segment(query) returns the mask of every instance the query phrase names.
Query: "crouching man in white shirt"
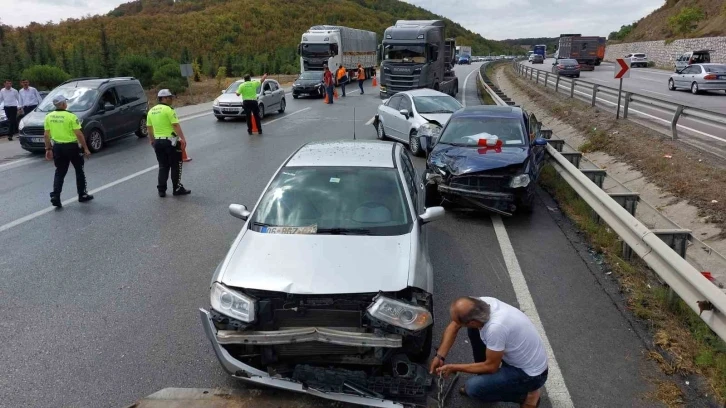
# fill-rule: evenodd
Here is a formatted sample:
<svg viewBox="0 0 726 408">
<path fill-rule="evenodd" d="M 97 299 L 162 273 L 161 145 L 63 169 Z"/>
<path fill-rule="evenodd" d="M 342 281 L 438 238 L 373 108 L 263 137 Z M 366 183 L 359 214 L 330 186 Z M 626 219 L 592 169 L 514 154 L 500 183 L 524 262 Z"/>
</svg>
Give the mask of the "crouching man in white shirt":
<svg viewBox="0 0 726 408">
<path fill-rule="evenodd" d="M 510 305 L 491 297 L 461 297 L 453 302 L 450 307 L 451 321 L 444 334 L 440 345 L 430 367 L 431 373 L 447 375 L 454 372 L 463 372 L 477 375 L 468 379 L 464 387 L 460 389 L 460 393 L 484 402 L 516 402 L 523 408 L 533 408 L 539 405 L 540 391 L 548 377 L 548 360 L 542 340 L 534 325 L 524 313 Z M 453 345 L 458 332 L 461 327 L 466 327 L 473 352 L 475 363 L 465 364 L 445 364 L 445 357 Z"/>
</svg>

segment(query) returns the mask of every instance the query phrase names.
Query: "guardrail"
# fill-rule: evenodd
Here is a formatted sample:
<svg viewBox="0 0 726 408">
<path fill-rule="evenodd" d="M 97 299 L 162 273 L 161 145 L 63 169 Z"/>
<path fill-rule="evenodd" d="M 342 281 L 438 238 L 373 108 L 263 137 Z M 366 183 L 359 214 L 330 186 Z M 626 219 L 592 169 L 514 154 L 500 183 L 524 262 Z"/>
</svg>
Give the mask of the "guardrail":
<svg viewBox="0 0 726 408">
<path fill-rule="evenodd" d="M 565 141 L 553 139 L 551 130 L 541 129 L 542 136 L 548 139 L 547 151 L 550 162 L 559 174 L 609 227 L 622 239 L 624 244 L 623 251 L 625 255 L 635 253 L 708 325 L 722 340 L 726 341 L 726 294 L 706 278 L 692 265 L 685 260 L 686 241 L 684 235 L 690 236 L 690 231 L 681 229 L 651 230 L 634 216 L 639 198 L 638 193 L 630 192 L 607 193 L 602 189 L 606 171 L 598 168 L 579 169 L 580 165 L 585 163 L 581 153 L 566 145 Z M 491 81 L 482 74 L 486 63 L 477 76 L 479 82 L 492 97 L 498 105 L 509 105 L 500 91 L 490 85 Z M 572 151 L 563 154 L 565 145 Z"/>
<path fill-rule="evenodd" d="M 514 61 L 513 64 L 516 72 L 521 76 L 529 79 L 539 84 L 541 80 L 545 87 L 553 84 L 555 92 L 569 93 L 570 98 L 574 98 L 576 93 L 586 94 L 593 108 L 596 104 L 598 94 L 605 94 L 615 97 L 622 96 L 623 103 L 621 107 L 623 118 L 627 119 L 632 104 L 644 106 L 664 112 L 670 116 L 670 120 L 662 120 L 669 123 L 672 139 L 678 139 L 678 122 L 683 118 L 689 118 L 722 129 L 721 135 L 726 135 L 726 115 L 721 114 L 669 101 L 632 92 L 623 91 L 620 93 L 618 89 L 575 78 L 565 78 L 553 73 L 525 65 L 518 61 Z M 635 113 L 650 116 L 636 111 Z"/>
</svg>

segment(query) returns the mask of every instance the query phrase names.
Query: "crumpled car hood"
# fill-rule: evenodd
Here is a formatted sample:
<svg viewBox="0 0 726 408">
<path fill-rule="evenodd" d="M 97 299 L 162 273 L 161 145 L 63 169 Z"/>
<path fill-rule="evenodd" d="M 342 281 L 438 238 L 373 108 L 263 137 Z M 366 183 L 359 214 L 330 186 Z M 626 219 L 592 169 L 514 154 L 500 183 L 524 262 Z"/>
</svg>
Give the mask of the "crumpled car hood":
<svg viewBox="0 0 726 408">
<path fill-rule="evenodd" d="M 248 230 L 230 256 L 220 278 L 222 284 L 233 287 L 300 294 L 373 293 L 380 291 L 394 292 L 406 289 L 409 279 L 410 234 L 397 236 L 305 235 L 269 234 Z"/>
<path fill-rule="evenodd" d="M 495 149 L 485 149 L 477 147 L 465 147 L 437 144 L 429 157 L 428 161 L 432 166 L 444 169 L 451 174 L 456 175 L 478 172 L 501 168 L 517 164 L 523 164 L 528 156 L 528 151 L 526 147 L 511 147 L 503 146 L 498 153 Z"/>
</svg>

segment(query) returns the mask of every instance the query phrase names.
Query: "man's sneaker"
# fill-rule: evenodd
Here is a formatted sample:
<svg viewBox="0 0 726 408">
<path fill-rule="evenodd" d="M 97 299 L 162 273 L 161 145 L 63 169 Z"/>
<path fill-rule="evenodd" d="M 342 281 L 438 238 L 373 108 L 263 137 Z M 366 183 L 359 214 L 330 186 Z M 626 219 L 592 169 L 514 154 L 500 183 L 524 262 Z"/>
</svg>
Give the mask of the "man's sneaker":
<svg viewBox="0 0 726 408">
<path fill-rule="evenodd" d="M 160 197 L 166 197 L 166 191 L 158 191 L 159 198 Z"/>
<path fill-rule="evenodd" d="M 61 209 L 62 205 L 60 198 L 52 193 L 50 193 L 50 200 L 52 205 Z"/>
<path fill-rule="evenodd" d="M 186 189 L 182 186 L 179 187 L 179 188 L 173 191 L 173 194 L 174 196 L 178 196 L 187 195 L 191 193 L 191 190 Z"/>
<path fill-rule="evenodd" d="M 86 193 L 84 194 L 79 195 L 78 201 L 81 202 L 81 203 L 90 201 L 94 199 L 94 196 Z"/>
</svg>

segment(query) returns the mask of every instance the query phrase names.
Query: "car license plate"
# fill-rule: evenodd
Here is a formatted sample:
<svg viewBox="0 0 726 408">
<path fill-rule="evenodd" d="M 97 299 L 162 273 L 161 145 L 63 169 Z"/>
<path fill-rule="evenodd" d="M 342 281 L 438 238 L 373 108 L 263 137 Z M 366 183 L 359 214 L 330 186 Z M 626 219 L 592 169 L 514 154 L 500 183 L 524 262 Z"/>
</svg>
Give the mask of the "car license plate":
<svg viewBox="0 0 726 408">
<path fill-rule="evenodd" d="M 31 142 L 34 143 L 42 143 L 44 142 L 44 138 L 34 137 L 32 139 L 31 137 Z"/>
<path fill-rule="evenodd" d="M 726 75 L 720 75 L 719 74 L 718 79 L 722 80 L 726 80 Z"/>
<path fill-rule="evenodd" d="M 235 114 L 239 112 L 239 110 L 238 109 L 228 108 L 223 108 L 222 111 L 224 113 L 235 113 Z"/>
</svg>

